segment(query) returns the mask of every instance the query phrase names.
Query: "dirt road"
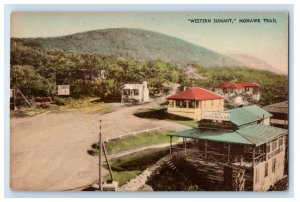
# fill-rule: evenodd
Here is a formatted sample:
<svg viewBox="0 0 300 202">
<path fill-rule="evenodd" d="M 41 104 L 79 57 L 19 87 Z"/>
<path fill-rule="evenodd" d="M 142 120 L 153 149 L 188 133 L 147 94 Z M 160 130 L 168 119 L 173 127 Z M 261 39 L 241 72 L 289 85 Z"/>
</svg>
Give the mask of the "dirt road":
<svg viewBox="0 0 300 202">
<path fill-rule="evenodd" d="M 11 119 L 11 155 L 10 169 L 11 175 L 11 188 L 14 190 L 35 190 L 52 191 L 73 189 L 91 184 L 98 178 L 98 159 L 86 154 L 91 144 L 98 140 L 99 124 L 100 117 L 102 120 L 102 133 L 105 138 L 114 137 L 135 131 L 162 126 L 166 126 L 175 130 L 180 130 L 186 128 L 185 126 L 172 122 L 161 120 L 140 119 L 132 114 L 137 110 L 147 108 L 154 106 L 161 101 L 157 101 L 143 105 L 124 107 L 110 113 L 101 115 L 97 114 L 67 113 L 59 113 L 41 114 L 36 116 L 30 117 Z"/>
</svg>

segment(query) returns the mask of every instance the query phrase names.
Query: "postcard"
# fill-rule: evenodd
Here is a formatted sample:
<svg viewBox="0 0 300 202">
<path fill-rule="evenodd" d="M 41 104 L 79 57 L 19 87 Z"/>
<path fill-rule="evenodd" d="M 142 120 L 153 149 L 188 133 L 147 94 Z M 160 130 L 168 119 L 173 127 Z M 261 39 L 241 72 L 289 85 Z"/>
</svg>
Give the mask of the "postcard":
<svg viewBox="0 0 300 202">
<path fill-rule="evenodd" d="M 288 12 L 184 12 L 11 12 L 10 59 L 10 189 L 16 191 L 114 191 L 118 192 L 197 191 L 283 191 L 288 189 L 288 56 L 288 39 L 289 31 Z"/>
</svg>

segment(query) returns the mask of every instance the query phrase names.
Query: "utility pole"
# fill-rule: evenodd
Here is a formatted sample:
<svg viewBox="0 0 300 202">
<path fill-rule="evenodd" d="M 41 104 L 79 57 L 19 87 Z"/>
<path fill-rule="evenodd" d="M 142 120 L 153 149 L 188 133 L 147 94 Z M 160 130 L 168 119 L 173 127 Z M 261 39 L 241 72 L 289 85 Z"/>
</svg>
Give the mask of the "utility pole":
<svg viewBox="0 0 300 202">
<path fill-rule="evenodd" d="M 99 140 L 99 191 L 102 191 L 103 190 L 102 183 L 102 139 L 101 128 L 101 124 L 102 120 L 100 118 L 100 125 Z"/>
</svg>

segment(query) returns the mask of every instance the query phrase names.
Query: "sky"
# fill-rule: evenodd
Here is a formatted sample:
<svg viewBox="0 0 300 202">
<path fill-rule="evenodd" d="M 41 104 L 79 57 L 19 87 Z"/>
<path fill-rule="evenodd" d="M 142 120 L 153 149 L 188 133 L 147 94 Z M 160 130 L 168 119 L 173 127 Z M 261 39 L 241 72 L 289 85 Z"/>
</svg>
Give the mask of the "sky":
<svg viewBox="0 0 300 202">
<path fill-rule="evenodd" d="M 288 17 L 287 13 L 281 12 L 255 12 L 250 13 L 226 12 L 166 12 L 162 13 L 156 12 L 127 12 L 111 13 L 113 12 L 91 13 L 86 12 L 79 13 L 65 12 L 57 13 L 46 12 L 42 13 L 36 12 L 19 12 L 11 14 L 11 37 L 25 38 L 30 37 L 50 37 L 61 36 L 81 32 L 100 29 L 128 27 L 154 31 L 176 37 L 211 50 L 224 54 L 244 54 L 258 58 L 263 60 L 276 68 L 286 72 L 288 68 Z M 232 23 L 214 23 L 214 19 L 232 19 Z M 201 23 L 191 23 L 190 19 L 202 19 Z M 277 22 L 264 22 L 263 19 L 275 19 Z M 252 19 L 260 19 L 260 23 L 256 22 L 248 22 Z M 209 23 L 205 23 L 205 19 L 212 21 Z M 248 20 L 247 24 L 242 20 Z"/>
</svg>

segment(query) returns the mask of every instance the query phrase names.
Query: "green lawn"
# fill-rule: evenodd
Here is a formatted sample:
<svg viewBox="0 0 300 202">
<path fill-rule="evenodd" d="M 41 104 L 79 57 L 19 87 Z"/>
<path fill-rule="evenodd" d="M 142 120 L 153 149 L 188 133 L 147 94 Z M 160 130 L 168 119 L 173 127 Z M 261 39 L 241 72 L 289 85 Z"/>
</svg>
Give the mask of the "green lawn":
<svg viewBox="0 0 300 202">
<path fill-rule="evenodd" d="M 60 112 L 75 112 L 90 113 L 94 113 L 99 112 L 110 109 L 110 105 L 106 103 L 100 102 L 98 98 L 84 98 L 80 99 L 66 98 L 56 98 L 54 103 L 49 104 L 45 104 L 39 107 L 31 108 L 21 108 L 16 111 L 11 111 L 11 117 L 14 118 L 30 116 L 32 116 L 43 113 Z"/>
<path fill-rule="evenodd" d="M 119 182 L 119 186 L 121 186 L 130 180 L 142 173 L 146 168 L 155 163 L 161 158 L 169 153 L 168 149 L 155 148 L 157 149 L 148 149 L 138 152 L 110 161 L 110 165 L 112 169 L 113 173 L 114 180 Z M 126 151 L 142 147 L 153 145 L 161 144 L 169 142 L 169 138 L 168 134 L 175 133 L 171 130 L 162 130 L 154 132 L 144 133 L 119 139 L 111 140 L 106 143 L 106 147 L 108 154 L 118 153 L 124 151 Z M 91 149 L 88 150 L 88 153 L 92 155 L 99 155 L 98 143 L 94 143 Z M 173 142 L 179 141 L 180 138 L 176 137 L 173 137 Z M 111 179 L 109 175 L 106 175 L 104 179 L 105 180 Z"/>
<path fill-rule="evenodd" d="M 174 131 L 170 130 L 162 130 L 158 131 L 139 134 L 118 139 L 110 140 L 106 144 L 107 153 L 110 154 L 119 153 L 125 151 L 131 150 L 147 146 L 162 144 L 170 142 L 169 141 L 169 136 L 167 135 L 174 133 Z M 92 155 L 98 155 L 99 151 L 98 150 L 98 145 L 96 142 L 89 151 L 88 149 L 88 153 Z M 175 142 L 179 140 L 179 138 L 174 136 L 173 141 Z"/>
<path fill-rule="evenodd" d="M 130 180 L 134 178 L 140 174 L 147 168 L 151 165 L 155 164 L 157 161 L 169 153 L 169 150 L 163 149 L 165 150 L 157 149 L 150 149 L 135 153 L 125 156 L 124 157 L 112 160 L 110 163 L 114 180 L 119 182 L 119 186 L 121 186 Z M 104 179 L 106 180 L 110 179 L 110 175 L 106 175 Z"/>
<path fill-rule="evenodd" d="M 113 174 L 114 181 L 117 181 L 119 186 L 121 186 L 128 182 L 130 179 L 134 179 L 136 177 L 140 174 L 141 174 L 141 171 L 134 170 L 136 171 L 125 171 L 115 172 L 111 173 Z M 104 179 L 105 181 L 110 179 L 110 176 L 108 175 L 104 177 Z"/>
<path fill-rule="evenodd" d="M 184 125 L 185 125 L 192 128 L 197 128 L 198 126 L 197 127 L 197 122 L 193 120 L 174 120 L 174 122 Z"/>
<path fill-rule="evenodd" d="M 118 153 L 124 151 L 135 149 L 141 147 L 166 143 L 170 142 L 169 141 L 169 136 L 166 136 L 175 132 L 171 130 L 160 130 L 162 131 L 157 131 L 153 132 L 138 134 L 140 135 L 131 136 L 124 138 L 114 140 L 110 141 L 106 144 L 106 148 L 109 154 L 110 153 Z M 179 138 L 177 138 L 173 140 L 175 141 Z"/>
</svg>

